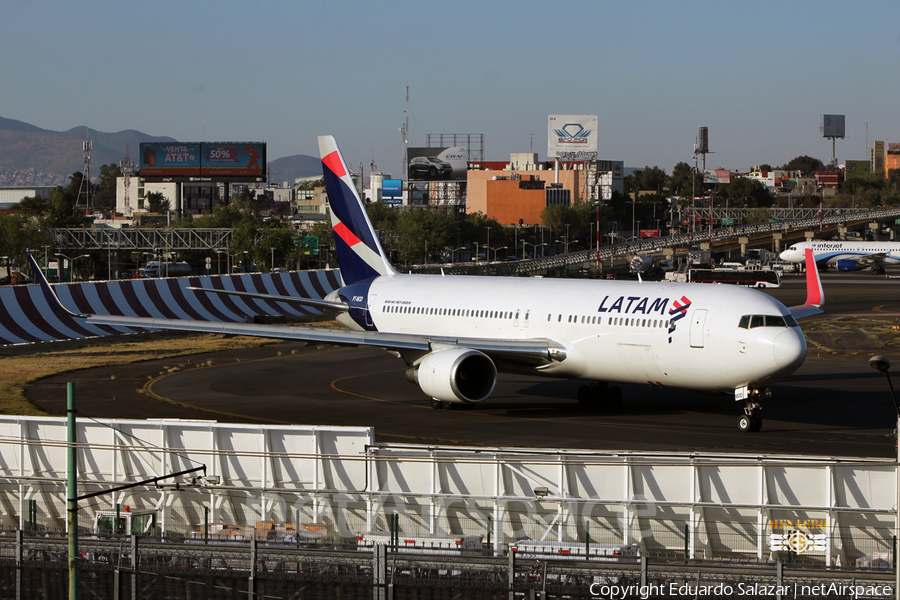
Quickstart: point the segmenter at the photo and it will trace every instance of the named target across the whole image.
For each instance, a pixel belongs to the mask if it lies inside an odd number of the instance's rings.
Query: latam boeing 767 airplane
[[[769,386],[793,373],[806,358],[806,341],[795,319],[819,313],[824,297],[815,269],[808,269],[807,302],[790,310],[767,294],[737,286],[708,284],[401,274],[391,265],[370,222],[333,137],[318,138],[343,286],[320,300],[227,291],[204,287],[191,289],[198,293],[224,293],[312,306],[334,316],[347,330],[304,327],[142,318],[104,315],[76,315],[96,324],[251,335],[325,343],[381,347],[406,361],[408,379],[419,386],[437,409],[480,402],[492,395],[499,372],[514,372],[585,381],[577,399],[584,404],[617,404],[623,398],[618,384],[635,384],[729,394],[746,405],[738,423],[742,431],[757,431],[761,428],[760,401],[770,395]],[[44,279],[41,283],[51,305],[67,312]]]

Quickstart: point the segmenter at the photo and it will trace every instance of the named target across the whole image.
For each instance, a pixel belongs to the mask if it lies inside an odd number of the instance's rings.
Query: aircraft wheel
[[[761,417],[757,415],[753,415],[751,418],[752,422],[752,427],[750,431],[753,432],[757,432],[761,430],[762,425],[762,421]]]
[[[750,416],[745,414],[740,416],[739,423],[739,429],[743,432],[753,432],[754,419]]]
[[[590,386],[586,385],[582,385],[578,390],[577,397],[578,403],[582,406],[589,406],[593,404],[596,399],[596,395]]]
[[[444,407],[443,406],[442,402],[436,399],[432,398],[431,401],[431,407],[434,409],[441,409]]]
[[[443,401],[442,404],[444,410],[452,410],[453,408],[453,403],[449,401]]]
[[[609,407],[614,408],[618,408],[622,404],[623,398],[623,394],[621,388],[617,386],[613,386],[608,389],[606,396],[606,403]]]

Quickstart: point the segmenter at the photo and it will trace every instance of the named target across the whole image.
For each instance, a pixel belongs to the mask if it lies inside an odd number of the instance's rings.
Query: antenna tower
[[[133,209],[130,200],[130,180],[135,171],[135,163],[130,159],[129,152],[129,146],[126,144],[126,157],[120,163],[120,168],[123,177],[124,191],[124,213],[126,218],[131,218],[133,215]]]
[[[400,127],[403,149],[403,158],[400,171],[400,179],[407,180],[408,150],[408,141],[409,119],[409,87],[407,84],[406,89],[406,107],[404,111],[405,120],[403,125]]]
[[[84,162],[83,175],[76,202],[76,209],[88,211],[92,209],[92,199],[90,175],[90,159],[92,148],[92,142],[86,139],[83,143],[83,150]]]

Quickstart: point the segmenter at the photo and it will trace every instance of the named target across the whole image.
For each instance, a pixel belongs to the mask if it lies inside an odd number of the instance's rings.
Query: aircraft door
[[[705,322],[708,310],[704,309],[696,309],[693,311],[690,329],[690,345],[694,348],[700,348],[704,347],[704,338]]]
[[[367,298],[367,306],[365,320],[367,325],[373,325],[372,312],[374,311],[377,295],[369,295]]]

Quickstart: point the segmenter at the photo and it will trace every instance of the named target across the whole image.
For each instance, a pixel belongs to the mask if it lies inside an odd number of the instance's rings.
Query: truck
[[[150,261],[145,266],[143,270],[143,277],[151,278],[158,277],[174,277],[191,275],[191,266],[186,262]]]

